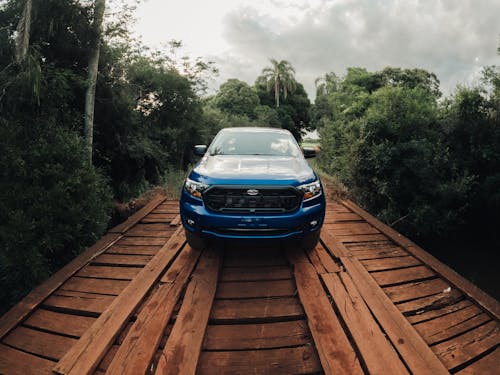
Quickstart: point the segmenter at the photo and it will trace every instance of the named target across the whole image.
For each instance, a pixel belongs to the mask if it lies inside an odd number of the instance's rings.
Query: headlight
[[[304,201],[308,200],[321,194],[321,186],[319,180],[317,180],[312,183],[301,185],[297,187],[298,189],[304,193],[303,198]]]
[[[187,178],[184,186],[185,190],[191,195],[198,198],[201,198],[202,194],[202,193],[208,186],[208,185],[198,182],[191,180]]]

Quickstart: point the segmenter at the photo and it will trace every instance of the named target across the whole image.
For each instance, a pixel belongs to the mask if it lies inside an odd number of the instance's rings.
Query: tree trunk
[[[32,12],[32,0],[25,0],[24,8],[16,29],[17,33],[15,42],[16,46],[15,53],[16,62],[19,63],[23,61],[26,56],[29,47],[30,35],[31,18]]]
[[[275,95],[276,107],[279,107],[279,95],[280,83],[279,78],[275,78]]]
[[[93,139],[94,110],[95,102],[95,95],[98,71],[98,66],[100,54],[100,49],[102,34],[102,26],[105,7],[105,0],[95,0],[94,11],[94,17],[92,25],[93,37],[90,53],[88,68],[88,83],[85,100],[84,129],[84,136],[88,154],[89,163],[92,163]]]

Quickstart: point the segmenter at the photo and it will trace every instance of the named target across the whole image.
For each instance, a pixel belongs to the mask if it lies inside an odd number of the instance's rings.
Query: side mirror
[[[206,153],[207,149],[207,145],[195,145],[193,150],[195,155],[200,156],[202,156]]]
[[[312,158],[316,157],[316,150],[313,148],[303,148],[303,154],[305,158]]]

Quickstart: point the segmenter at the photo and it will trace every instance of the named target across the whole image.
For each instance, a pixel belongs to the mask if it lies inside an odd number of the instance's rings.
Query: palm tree
[[[272,62],[272,67],[267,67],[262,70],[262,73],[268,84],[268,88],[273,87],[275,97],[276,107],[279,107],[280,93],[283,92],[284,99],[286,99],[289,92],[292,93],[296,87],[296,83],[294,75],[295,74],[295,70],[289,62],[285,60],[278,61],[274,59],[270,59],[271,64]]]

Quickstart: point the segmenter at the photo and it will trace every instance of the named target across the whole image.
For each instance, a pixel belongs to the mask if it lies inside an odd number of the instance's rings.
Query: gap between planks
[[[221,258],[220,251],[209,248],[204,251],[187,287],[180,310],[165,347],[159,359],[155,374],[161,375],[176,374],[194,374],[197,366],[207,325],[216,291]]]
[[[107,370],[107,374],[126,375],[145,374],[159,345],[181,293],[200,255],[200,251],[193,249],[187,245],[160,281],[160,285],[152,294],[143,307],[119,348]]]
[[[67,280],[95,258],[104,252],[117,242],[123,237],[123,229],[136,224],[156,207],[166,199],[158,197],[153,199],[150,203],[127,219],[127,221],[113,228],[94,244],[53,275],[46,281],[37,287],[6,313],[0,317],[0,340],[16,326],[20,323],[35,309],[58,288]]]
[[[95,369],[118,334],[151,287],[159,278],[164,270],[181,249],[185,242],[183,227],[179,228],[163,247],[129,284],[125,289],[99,317],[80,339],[65,355],[52,370],[58,374],[89,374]]]
[[[331,233],[322,230],[321,235],[321,239],[326,248],[335,256],[339,258],[358,290],[363,299],[382,328],[385,332],[410,371],[414,374],[448,374],[447,370],[443,364],[433,352],[414,328],[402,314],[360,262],[350,253],[344,245],[337,241]]]
[[[498,320],[500,319],[500,303],[488,294],[444,264],[411,241],[361,208],[351,201],[346,200],[341,202],[344,206],[360,216],[370,224],[393,241],[402,247],[415,257],[420,260],[429,267],[470,298],[480,305]]]
[[[348,339],[324,291],[315,269],[303,254],[304,261],[299,257],[298,253],[292,252],[289,257],[290,262],[294,265],[294,272],[299,298],[304,308],[311,333],[323,368],[326,374],[363,374],[363,372],[355,351]]]

